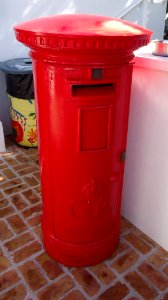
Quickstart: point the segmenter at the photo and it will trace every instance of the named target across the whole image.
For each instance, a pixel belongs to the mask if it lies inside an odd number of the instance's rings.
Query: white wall
[[[146,54],[146,55],[137,57],[135,61],[136,63],[134,67],[133,75],[131,101],[128,136],[127,151],[124,180],[122,208],[122,214],[136,226],[164,248],[168,251],[168,95],[168,62],[167,58],[153,56]]]
[[[21,57],[25,57],[28,56],[28,49],[16,41],[14,34],[13,27],[14,25],[27,20],[38,17],[56,14],[79,13],[83,13],[105,15],[116,17],[122,16],[123,18],[148,27],[152,29],[155,28],[155,38],[162,38],[164,26],[165,11],[166,7],[165,3],[156,4],[152,4],[152,0],[102,0],[91,1],[89,0],[48,0],[0,0],[0,43],[1,47],[0,56],[0,61]],[[8,101],[7,97],[5,93],[6,88],[4,84],[4,78],[0,82],[0,120],[2,120],[4,128],[7,134],[10,130],[9,113],[7,101]],[[127,10],[128,11],[137,3],[141,3],[137,7],[133,8],[128,14]],[[157,16],[152,17],[153,11],[157,11]],[[5,75],[0,73],[0,79]],[[123,17],[124,11],[126,13]]]
[[[9,111],[9,103],[6,92],[6,87],[4,74],[1,71],[0,73],[0,119],[2,122],[4,133],[8,134],[9,133],[11,132],[11,123]]]
[[[140,1],[142,0],[138,0],[136,1],[132,1],[131,0],[133,9],[132,9],[127,13],[123,16],[123,19],[130,20],[135,23],[137,23],[152,30],[153,32],[152,39],[162,39],[164,30],[165,22],[166,7],[167,1],[163,0],[146,0]],[[134,7],[134,3],[138,3],[140,4]]]

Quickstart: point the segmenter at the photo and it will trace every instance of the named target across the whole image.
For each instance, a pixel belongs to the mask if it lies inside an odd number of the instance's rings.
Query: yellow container
[[[12,126],[14,133],[16,143],[23,146],[32,147],[37,147],[38,143],[37,138],[37,130],[36,119],[35,104],[35,100],[33,99],[22,99],[16,98],[10,95],[9,94],[10,104],[10,111],[12,122]]]

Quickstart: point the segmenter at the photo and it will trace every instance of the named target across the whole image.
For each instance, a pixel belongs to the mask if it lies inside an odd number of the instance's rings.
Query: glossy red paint
[[[133,58],[133,51],[149,42],[151,31],[124,21],[101,16],[81,15],[58,15],[34,20],[15,26],[16,38],[31,49],[30,54],[33,60],[34,81],[37,105],[37,116],[39,135],[39,146],[41,173],[43,208],[42,226],[44,235],[44,244],[48,253],[54,258],[66,265],[73,266],[82,266],[96,264],[110,255],[114,250],[118,242],[120,229],[120,211],[124,163],[124,152],[126,148],[126,142]]]

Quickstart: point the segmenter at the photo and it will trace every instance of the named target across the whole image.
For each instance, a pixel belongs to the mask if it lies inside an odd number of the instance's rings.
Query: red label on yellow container
[[[21,99],[13,97],[9,95],[10,103],[11,104],[10,109],[11,116],[12,122],[12,126],[14,131],[15,137],[15,141],[19,144],[23,146],[31,147],[35,147],[38,145],[37,138],[36,114],[35,109],[35,100],[33,99]]]

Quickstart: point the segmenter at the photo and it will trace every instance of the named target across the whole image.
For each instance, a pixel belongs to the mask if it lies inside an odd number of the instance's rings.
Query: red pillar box
[[[120,225],[120,210],[128,118],[133,58],[133,51],[140,47],[148,44],[151,35],[150,31],[136,25],[109,17],[85,15],[60,15],[33,20],[23,23],[15,27],[16,39],[31,48],[30,55],[33,61],[34,82],[37,105],[37,114],[39,137],[39,146],[42,190],[43,210],[42,225],[44,237],[44,244],[49,255],[66,265],[73,266],[82,266],[95,264],[110,256],[116,247],[119,239]]]

